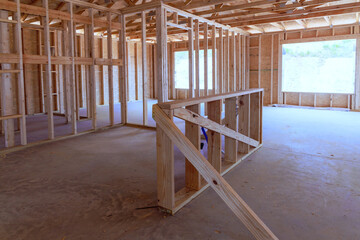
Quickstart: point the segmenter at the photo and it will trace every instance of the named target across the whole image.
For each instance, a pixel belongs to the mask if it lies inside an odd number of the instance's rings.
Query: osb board
[[[258,48],[251,48],[249,49],[250,59],[250,70],[258,70],[258,66],[259,50]]]
[[[285,104],[290,105],[299,105],[299,93],[295,93],[291,92],[292,93],[283,93],[287,96],[285,96],[286,100]]]
[[[314,95],[316,94],[310,93],[301,93],[301,106],[314,106]]]
[[[348,108],[346,107],[348,107],[348,95],[344,94],[333,94],[332,103],[332,107]]]
[[[40,65],[28,64],[24,64],[24,82],[25,92],[26,114],[32,114],[39,113],[42,111],[40,95],[41,95],[40,84]],[[30,29],[23,29],[23,48],[24,54],[30,54],[34,55],[39,54],[39,39],[38,35],[39,31]]]
[[[321,93],[317,93],[319,94],[316,94],[316,107],[329,107],[330,105],[330,94]]]
[[[253,37],[249,37],[250,41],[250,47],[255,47],[259,46],[259,37],[257,36],[251,36]]]
[[[260,87],[258,85],[258,71],[251,71],[249,72],[250,82],[250,88],[256,88]]]
[[[261,49],[260,58],[261,56],[260,69],[260,87],[265,89],[264,90],[264,105],[268,105],[271,101],[270,97],[271,97],[271,66],[271,58],[272,40],[272,36],[270,35],[263,35],[261,38],[261,46],[260,51]]]

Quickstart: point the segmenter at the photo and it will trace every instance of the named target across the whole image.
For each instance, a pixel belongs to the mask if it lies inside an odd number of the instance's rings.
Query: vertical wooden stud
[[[48,138],[50,139],[54,139],[54,130],[53,109],[52,88],[52,84],[51,63],[50,38],[49,23],[49,13],[48,0],[43,0],[43,7],[45,8],[46,14],[44,18],[43,16],[44,30],[44,43],[45,53],[47,57],[47,62],[45,70],[46,82],[46,110],[48,117]]]
[[[147,63],[146,59],[147,59],[146,39],[146,14],[144,10],[141,14],[141,35],[142,55],[142,82],[143,108],[143,125],[147,125],[148,123],[148,113],[147,94],[148,82],[147,75],[147,71],[146,67]]]
[[[216,170],[220,173],[221,171],[221,146],[222,148],[221,140],[221,136],[219,133],[209,130],[208,131],[208,160]],[[208,119],[213,121],[217,123],[221,123],[221,100],[217,100],[217,101],[208,102]]]
[[[199,53],[200,49],[199,36],[199,20],[196,19],[195,22],[194,30],[195,30],[195,68],[195,82],[196,84],[195,97],[200,97],[200,58]]]
[[[204,28],[204,96],[207,96],[208,94],[208,24],[206,23],[203,24]]]
[[[201,187],[201,177],[199,173],[193,165],[186,159],[185,162],[185,177],[186,187],[191,188],[189,189],[199,190]],[[185,134],[186,136],[196,148],[196,149],[200,150],[200,126],[196,124],[186,121],[185,124]],[[196,105],[187,106],[186,109],[187,109],[195,113],[200,113],[200,104],[194,104]]]
[[[229,98],[225,100],[225,122],[226,120],[225,126],[235,131],[238,131],[238,126],[237,105],[237,98],[235,97],[233,98]],[[224,160],[231,162],[236,162],[237,160],[237,142],[234,138],[225,137],[225,155]]]
[[[239,119],[238,132],[245,135],[246,136],[250,136],[250,94],[246,95],[239,96],[239,106],[238,111]],[[238,146],[238,152],[241,153],[245,154],[249,152],[249,145],[245,143],[239,141]]]
[[[188,52],[189,62],[189,92],[188,96],[189,98],[193,98],[194,96],[194,58],[193,54],[194,52],[193,33],[193,20],[190,16],[188,19],[188,27],[190,28],[188,31],[188,40],[189,38],[188,44],[188,48],[189,54]]]
[[[113,80],[113,76],[112,49],[112,28],[111,23],[112,21],[110,12],[109,11],[107,17],[108,22],[107,37],[107,43],[108,59],[110,59],[110,62],[108,66],[108,77],[109,105],[109,114],[110,126],[114,126],[114,95]]]

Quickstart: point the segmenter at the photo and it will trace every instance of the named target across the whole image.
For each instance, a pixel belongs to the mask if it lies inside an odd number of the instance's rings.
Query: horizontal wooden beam
[[[24,54],[23,57],[23,63],[26,64],[47,64],[48,60],[47,61],[47,56],[43,55],[32,55]],[[19,63],[19,55],[17,54],[0,53],[0,63],[14,64]],[[122,59],[111,59],[99,58],[95,58],[95,65],[118,65],[122,66]],[[51,64],[55,64],[56,65],[58,64],[67,65],[72,63],[72,59],[71,57],[61,56],[52,56],[51,59]],[[93,65],[92,58],[80,57],[79,57],[75,57],[75,61],[74,59],[76,65]]]
[[[198,114],[186,109],[182,108],[178,108],[174,110],[174,116],[179,118],[196,124],[223,135],[241,142],[245,143],[254,147],[258,147],[259,146],[259,142],[251,138],[233,130],[201,116]]]
[[[46,9],[42,7],[32,5],[24,4],[20,4],[20,10],[22,14],[28,14],[45,17],[46,15]],[[49,18],[53,19],[57,19],[66,21],[70,21],[71,18],[70,13],[64,12],[59,10],[55,10],[49,9],[48,14],[49,12]],[[16,3],[14,2],[9,1],[5,0],[0,0],[0,10],[4,10],[16,12]],[[74,22],[86,24],[91,24],[91,19],[87,16],[83,16],[79,14],[74,14],[73,17]],[[108,22],[105,20],[98,19],[93,21],[96,27],[108,27]],[[120,24],[116,22],[112,22],[112,27],[118,29],[122,28]]]
[[[243,26],[260,24],[276,22],[295,20],[300,19],[304,19],[320,17],[327,16],[344,14],[356,12],[360,12],[360,3],[351,3],[347,4],[337,5],[319,8],[307,10],[299,10],[293,13],[260,15],[262,16],[240,18],[236,20],[222,21],[221,24],[228,24],[235,27],[238,26]]]
[[[244,90],[233,92],[225,93],[209,96],[205,96],[201,97],[182,100],[178,100],[169,102],[159,103],[158,105],[163,109],[174,109],[188,106],[203,103],[219,100],[229,98],[245,95],[260,92],[264,90],[261,88],[255,88],[253,89]]]

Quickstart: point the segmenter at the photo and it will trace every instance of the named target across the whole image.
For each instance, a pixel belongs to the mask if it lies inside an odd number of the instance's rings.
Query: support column
[[[2,73],[0,81],[1,87],[1,115],[4,116],[11,115],[15,114],[14,98],[13,89],[15,88],[14,84],[15,82],[11,76],[15,74],[7,73]],[[13,119],[2,120],[2,129],[4,130],[5,142],[5,147],[11,147],[15,145],[14,123]],[[0,53],[10,53],[10,40],[9,36],[10,36],[9,28],[7,23],[0,23]],[[0,11],[0,18],[4,19],[8,19],[8,11]],[[7,70],[11,69],[11,64],[1,64],[1,70]]]

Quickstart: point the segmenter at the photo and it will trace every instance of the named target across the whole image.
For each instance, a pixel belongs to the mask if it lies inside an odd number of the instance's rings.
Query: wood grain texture
[[[165,113],[158,105],[153,105],[153,117],[157,123],[157,125],[162,132],[168,136],[185,156],[195,167],[209,184],[247,228],[252,233],[256,239],[278,239],[246,203],[232,188],[225,180],[186,137],[182,133]],[[159,153],[163,155],[163,152]]]

